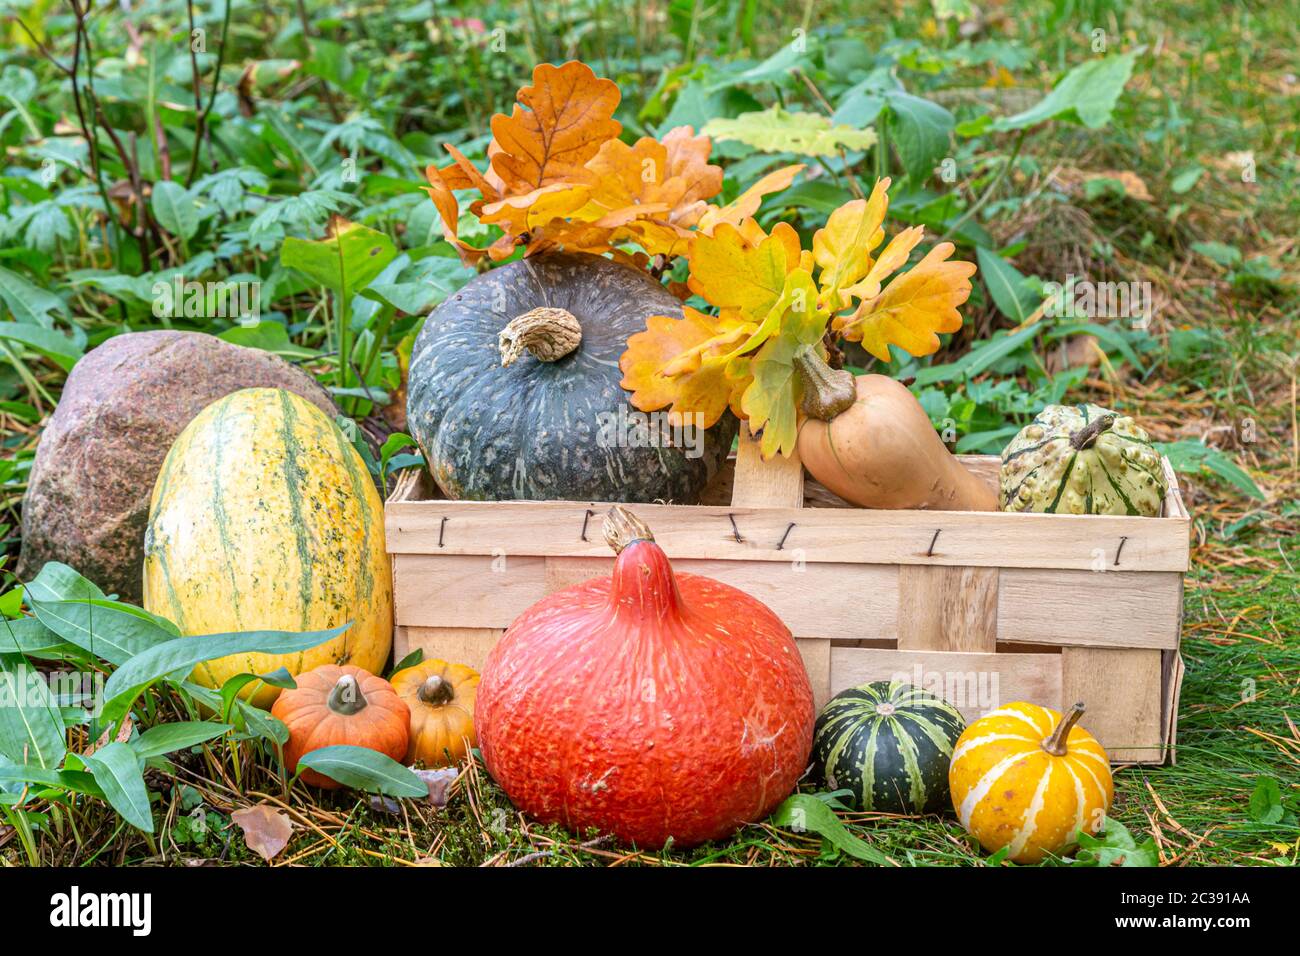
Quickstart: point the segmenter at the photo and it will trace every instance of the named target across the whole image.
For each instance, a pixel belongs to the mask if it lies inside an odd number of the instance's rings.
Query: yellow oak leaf
[[[873,262],[870,254],[884,239],[883,223],[887,209],[890,179],[878,180],[869,198],[850,201],[832,212],[825,226],[814,234],[812,250],[814,259],[821,270],[820,286],[827,305],[833,312],[845,308],[848,304],[842,293],[843,288],[859,281],[871,271]]]
[[[689,287],[692,291],[720,309],[736,309],[756,323],[762,320],[780,297],[786,285],[788,246],[783,236],[765,236],[757,242],[749,242],[737,227],[723,223],[710,235],[697,235],[691,246]]]
[[[770,337],[749,361],[751,380],[741,399],[742,409],[752,431],[762,430],[760,450],[764,457],[770,458],[779,453],[787,457],[793,452],[797,438],[797,422],[803,387],[795,364],[798,354],[805,350],[816,350],[820,358],[825,357],[822,339],[826,330],[826,314],[815,307],[817,292],[810,272],[798,268],[789,277],[789,293],[782,298],[786,304],[777,334]],[[801,302],[806,304],[802,309],[794,307]]]
[[[533,85],[519,90],[518,103],[509,117],[498,114],[491,119],[491,130],[498,149],[491,157],[491,167],[512,193],[525,193],[553,183],[581,177],[574,175],[598,152],[604,143],[617,137],[623,127],[613,117],[621,96],[614,82],[596,76],[590,68],[577,60],[558,67],[542,63],[533,70]]]
[[[957,308],[966,301],[971,291],[970,278],[977,269],[973,263],[947,260],[954,250],[952,243],[940,243],[931,249],[924,258],[909,270],[895,277],[878,296],[863,300],[851,316],[835,318],[833,327],[849,340],[859,341],[866,350],[882,361],[890,361],[889,345],[896,345],[915,356],[927,355],[937,350],[940,344],[937,333],[958,331],[963,323]]]
[[[864,277],[853,285],[843,289],[843,294],[847,297],[861,299],[870,299],[879,295],[883,281],[891,274],[906,264],[911,252],[923,237],[924,230],[923,226],[915,226],[901,231],[887,244]]]

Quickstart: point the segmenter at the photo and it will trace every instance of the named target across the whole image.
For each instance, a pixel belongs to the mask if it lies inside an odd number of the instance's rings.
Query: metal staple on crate
[[[734,514],[728,512],[728,517],[730,521],[734,539],[738,543],[743,543],[744,539],[739,532],[735,519]]]
[[[940,533],[941,533],[941,529],[936,529],[933,536],[926,554],[927,558],[933,556],[935,544]]]
[[[783,550],[784,545],[790,533],[796,525],[794,522],[790,522],[787,528],[776,546],[776,550]]]
[[[594,515],[594,511],[589,508],[585,512],[582,528],[580,536],[580,540],[584,542],[588,542],[587,535],[587,529],[590,518]]]
[[[1120,555],[1124,545],[1127,540],[1127,536],[1121,536],[1120,541],[1113,564],[1113,566],[1118,566],[1120,562]]]
[[[440,548],[444,547],[444,533],[446,524],[449,518],[445,515],[441,517],[439,533],[438,547]]]

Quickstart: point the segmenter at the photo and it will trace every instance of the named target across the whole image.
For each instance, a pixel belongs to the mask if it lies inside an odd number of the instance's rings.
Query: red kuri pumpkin
[[[488,770],[518,808],[540,820],[580,831],[594,827],[645,847],[688,846],[725,836],[744,823],[764,818],[789,794],[806,767],[815,719],[809,680],[789,629],[761,601],[714,579],[675,572],[645,524],[617,505],[604,521],[605,538],[618,554],[613,573],[554,593],[519,615],[490,654],[482,674],[476,709],[480,747]]]

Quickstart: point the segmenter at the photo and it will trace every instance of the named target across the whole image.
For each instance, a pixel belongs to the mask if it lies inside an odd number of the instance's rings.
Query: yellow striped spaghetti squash
[[[1019,701],[999,708],[970,724],[957,741],[949,771],[950,790],[959,821],[990,853],[1008,847],[1007,858],[1017,863],[1039,863],[1050,853],[1060,854],[1073,846],[1080,830],[1095,834],[1101,830],[1113,797],[1113,783],[1107,755],[1096,739],[1075,724],[1085,708],[1077,703],[1064,719],[1054,710]]]
[[[333,421],[317,408],[287,390],[258,388],[238,391],[208,406],[183,430],[168,453],[155,484],[146,532],[143,589],[145,608],[171,619],[188,635],[267,629],[299,631],[326,629],[353,621],[344,634],[311,650],[289,655],[241,654],[198,665],[192,677],[211,688],[240,673],[266,674],[283,666],[295,675],[326,663],[351,664],[380,673],[391,649],[392,621],[391,567],[384,547],[382,502],[360,457]],[[279,690],[254,681],[243,694],[259,706],[269,706]]]

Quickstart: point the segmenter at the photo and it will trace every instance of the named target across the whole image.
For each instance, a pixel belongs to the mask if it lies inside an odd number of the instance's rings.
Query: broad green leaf
[[[1250,818],[1256,822],[1267,824],[1277,823],[1282,819],[1284,812],[1280,787],[1277,780],[1272,777],[1260,777],[1250,798],[1248,808]]]
[[[274,672],[262,675],[251,673],[236,674],[223,683],[220,690],[222,703],[221,714],[228,715],[233,702],[237,696],[247,685],[256,681],[260,681],[265,684],[283,689],[291,689],[297,686],[293,677],[286,668],[281,667]]]
[[[218,337],[225,341],[242,346],[261,349],[291,360],[311,359],[320,356],[318,351],[294,343],[290,340],[285,326],[275,321],[263,320],[254,325],[237,325],[220,333]]]
[[[967,354],[955,362],[921,368],[917,371],[915,385],[922,386],[974,377],[1034,339],[1042,330],[1040,322],[1013,333],[999,331],[991,338],[975,344]]]
[[[103,791],[92,775],[82,771],[60,770],[48,770],[37,766],[18,764],[7,765],[0,761],[0,783],[12,782],[33,784],[42,787],[55,788],[89,795],[101,799],[105,798]]]
[[[1108,122],[1120,95],[1132,72],[1136,55],[1135,51],[1089,60],[1067,73],[1046,97],[1024,112],[994,121],[991,128],[1001,131],[1020,130],[1054,119],[1081,124],[1095,130]]]
[[[308,752],[299,761],[299,769],[310,768],[346,786],[370,792],[375,792],[397,797],[422,797],[428,794],[428,786],[409,769],[385,755],[367,748],[345,745],[335,745]]]
[[[980,453],[993,454],[1000,453],[1005,446],[1008,440],[1020,431],[1020,426],[1013,424],[1001,428],[985,431],[973,432],[962,436],[955,444],[955,454],[976,454]]]
[[[72,648],[69,644],[34,617],[24,617],[0,622],[0,654],[12,653],[17,654],[43,656],[61,652]]]
[[[1242,261],[1242,255],[1239,249],[1235,246],[1211,240],[1192,243],[1191,249],[1221,266],[1228,268],[1240,265]]]
[[[864,128],[875,122],[886,105],[884,91],[874,88],[864,88],[861,83],[844,93],[831,118],[834,125],[842,125],[854,128]]]
[[[288,741],[288,730],[283,722],[246,702],[235,699],[233,709],[223,710],[222,696],[217,690],[188,681],[183,681],[178,684],[181,690],[210,711],[223,714],[227,721],[242,719],[244,732],[252,736],[274,741],[282,745]]]
[[[328,630],[308,632],[259,631],[180,637],[155,645],[136,654],[117,668],[105,684],[103,720],[115,720],[124,714],[134,699],[151,684],[169,675],[186,674],[198,663],[235,654],[250,653],[284,654],[304,651],[337,637],[349,627],[350,623]]]
[[[298,270],[317,282],[339,293],[355,293],[369,285],[398,253],[387,234],[336,216],[331,219],[326,239],[313,241],[290,237],[285,239],[281,251],[281,261],[284,265]]]
[[[976,250],[981,275],[999,311],[1005,316],[1018,324],[1027,320],[1041,303],[1041,297],[1034,292],[1025,276],[994,251],[980,247]]]
[[[400,661],[396,663],[387,676],[391,679],[392,675],[410,667],[414,667],[422,662],[424,657],[422,648],[418,647],[407,655]]]
[[[1073,866],[1120,867],[1156,867],[1160,865],[1158,850],[1153,837],[1148,837],[1140,846],[1127,828],[1117,821],[1108,817],[1105,821],[1103,834],[1099,837],[1083,832],[1078,833],[1078,849],[1074,855]]]
[[[84,344],[57,331],[38,325],[21,322],[0,321],[0,340],[18,343],[50,359],[66,371],[70,371],[84,352]]]
[[[1226,454],[1195,439],[1183,439],[1177,442],[1168,443],[1156,442],[1155,447],[1167,458],[1175,471],[1192,475],[1202,475],[1207,471],[1225,480],[1250,497],[1265,500],[1266,496],[1250,476]]]
[[[61,562],[51,561],[44,564],[36,576],[24,586],[27,597],[42,601],[51,601],[95,599],[103,599],[107,597],[103,591],[71,567]]]
[[[714,87],[773,83],[783,85],[791,82],[794,69],[807,68],[820,44],[819,37],[813,35],[803,37],[803,43],[785,43],[765,60],[739,74],[722,76],[714,83]]]
[[[881,865],[888,865],[889,860],[883,853],[849,832],[827,804],[815,796],[807,794],[794,794],[785,800],[771,816],[770,821],[774,826],[789,828],[797,832],[815,832],[836,849],[857,859]]]
[[[765,111],[744,114],[734,119],[720,118],[710,121],[701,132],[719,142],[732,140],[741,142],[763,152],[774,153],[793,153],[805,156],[836,156],[841,147],[850,150],[864,150],[875,144],[877,137],[873,130],[832,125],[832,119],[817,114],[786,111],[777,105]]]
[[[90,773],[103,792],[106,800],[128,823],[145,832],[152,833],[154,828],[148,793],[143,777],[143,765],[133,749],[126,744],[114,741],[81,758]]]
[[[417,447],[417,444],[411,436],[401,432],[394,432],[388,436],[380,450],[380,465],[381,473],[386,473],[393,458],[402,448]]]
[[[782,203],[791,208],[803,208],[826,216],[854,198],[848,189],[822,179],[804,180],[782,193]]]
[[[63,719],[44,679],[20,654],[0,654],[0,752],[13,761],[50,770],[56,769],[62,762],[66,752],[65,729]]]
[[[918,182],[927,180],[940,160],[948,155],[951,137],[955,122],[953,115],[944,107],[931,101],[900,91],[888,91],[885,95],[892,117],[889,127],[890,137],[909,176]]]
[[[170,233],[184,240],[189,240],[197,233],[200,221],[195,197],[180,184],[169,180],[154,183],[151,201],[151,209],[156,222]]]
[[[360,293],[365,298],[382,303],[407,314],[416,315],[425,313],[445,299],[446,293],[428,282],[410,281],[391,283],[377,283]]]
[[[1194,165],[1176,174],[1170,182],[1171,191],[1178,195],[1186,194],[1195,186],[1205,172],[1202,166]]]
[[[229,724],[206,721],[187,721],[161,724],[145,731],[129,745],[141,761],[154,757],[158,757],[199,744],[221,735],[232,729]]]
[[[175,639],[176,635],[143,610],[117,602],[102,600],[72,600],[45,602],[33,598],[29,592],[28,601],[40,622],[65,640],[113,664],[122,665],[135,655],[165,642]]]
[[[66,315],[67,309],[61,298],[34,284],[16,272],[0,267],[0,300],[4,301],[17,321],[50,328],[54,321],[51,313],[56,312]]]

